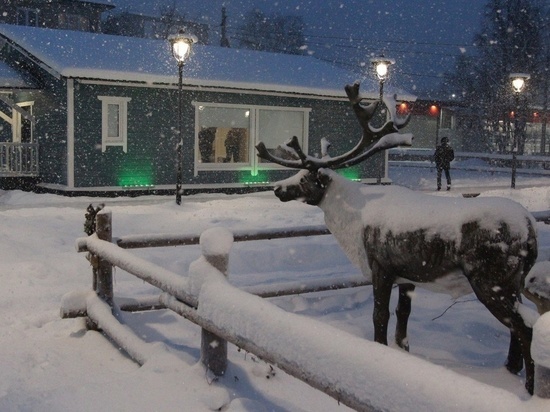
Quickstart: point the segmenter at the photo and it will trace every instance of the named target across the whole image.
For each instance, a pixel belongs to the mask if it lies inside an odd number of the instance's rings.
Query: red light
[[[435,105],[431,105],[429,109],[431,115],[437,115],[439,111],[438,107]]]
[[[409,109],[408,104],[404,102],[400,104],[399,103],[398,109],[398,113],[400,114],[404,114],[408,113]]]

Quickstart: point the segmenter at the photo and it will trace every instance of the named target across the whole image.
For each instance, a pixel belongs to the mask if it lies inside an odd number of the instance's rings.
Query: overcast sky
[[[221,7],[226,6],[229,32],[242,23],[242,16],[251,10],[257,8],[268,14],[272,13],[300,15],[305,19],[308,48],[309,52],[320,58],[344,62],[351,67],[357,68],[359,63],[369,61],[370,57],[381,54],[396,59],[395,73],[391,81],[397,86],[421,94],[439,83],[438,76],[452,68],[455,55],[469,51],[474,35],[479,30],[483,8],[488,0],[343,0],[339,1],[299,0],[175,0],[178,10],[192,20],[211,24],[211,43],[217,43],[215,31],[221,20]],[[154,14],[159,12],[160,6],[172,4],[174,0],[110,0],[118,7]]]

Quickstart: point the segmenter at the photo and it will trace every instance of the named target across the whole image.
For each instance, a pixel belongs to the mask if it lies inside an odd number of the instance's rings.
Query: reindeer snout
[[[275,194],[281,201],[286,202],[292,200],[289,195],[287,190],[281,186],[275,186],[274,191]]]
[[[275,186],[274,188],[274,192],[277,197],[280,198],[282,197],[285,191],[281,186]]]

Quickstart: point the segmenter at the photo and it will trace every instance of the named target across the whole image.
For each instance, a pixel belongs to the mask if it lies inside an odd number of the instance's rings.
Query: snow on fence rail
[[[400,351],[355,336],[315,320],[287,312],[260,297],[236,288],[226,281],[229,253],[234,240],[268,239],[277,237],[327,234],[324,228],[307,228],[289,231],[284,235],[274,231],[233,234],[222,228],[210,229],[192,240],[177,240],[177,244],[201,244],[202,256],[190,265],[188,276],[183,277],[133,255],[120,246],[134,247],[174,245],[174,238],[162,240],[160,236],[126,237],[113,241],[111,231],[111,213],[104,210],[96,215],[97,233],[77,240],[77,251],[91,253],[94,270],[93,291],[73,292],[64,296],[61,309],[62,317],[88,316],[89,324],[103,330],[138,363],[143,364],[164,347],[143,342],[127,326],[120,324],[115,315],[122,308],[113,297],[112,266],[116,266],[161,289],[162,294],[147,304],[169,309],[202,327],[201,362],[217,376],[223,375],[227,365],[227,341],[250,352],[346,405],[359,411],[443,410],[450,411],[538,411],[549,406],[550,390],[548,380],[550,368],[550,350],[548,340],[550,333],[550,313],[543,315],[535,326],[534,357],[544,364],[536,376],[547,384],[535,386],[536,396],[526,402],[508,391],[484,384]],[[130,307],[144,307],[143,302],[131,299],[119,301]],[[321,290],[328,285],[320,285],[320,288],[311,287],[306,291]],[[392,386],[392,397],[387,396],[387,386]],[[350,286],[343,283],[332,288]],[[544,326],[537,328],[542,319]]]

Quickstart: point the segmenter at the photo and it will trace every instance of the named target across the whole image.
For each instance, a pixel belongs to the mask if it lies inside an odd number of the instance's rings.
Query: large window
[[[131,98],[124,97],[104,96],[98,96],[98,98],[102,103],[102,152],[106,152],[107,146],[121,146],[126,153],[127,149],[127,105]]]
[[[307,123],[305,119],[307,112],[291,110],[263,109],[258,109],[258,139],[264,142],[268,150],[280,157],[286,156],[285,152],[281,152],[277,150],[278,146],[294,136],[297,136],[304,151],[307,151],[305,135],[305,128]],[[258,160],[263,163],[270,163],[265,160],[260,159]]]
[[[276,152],[278,146],[293,136],[297,136],[304,150],[307,151],[308,122],[310,109],[217,104],[205,103],[194,103],[196,108],[196,172],[203,170],[250,170],[253,175],[257,174],[258,170],[278,167],[280,166],[258,159],[256,155],[255,145],[260,141],[264,142],[269,151]]]

